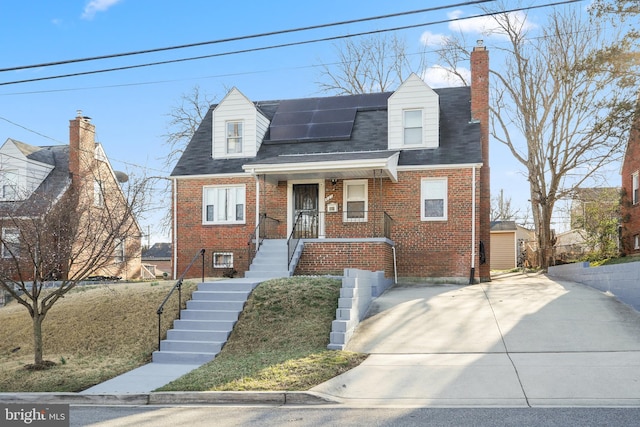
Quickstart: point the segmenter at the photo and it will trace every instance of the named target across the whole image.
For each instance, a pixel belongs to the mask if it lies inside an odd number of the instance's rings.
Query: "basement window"
[[[233,268],[233,253],[227,252],[217,252],[213,254],[213,268]]]

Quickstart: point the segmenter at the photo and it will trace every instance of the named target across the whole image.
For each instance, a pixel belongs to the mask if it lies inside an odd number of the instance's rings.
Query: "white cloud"
[[[437,65],[427,69],[423,74],[422,78],[430,87],[435,88],[442,87],[463,86],[466,84],[461,81],[459,76],[453,73],[450,69]],[[466,68],[460,68],[456,71],[463,77],[466,82],[470,82],[471,76],[470,70]]]
[[[85,7],[83,11],[82,19],[92,20],[97,12],[103,12],[107,10],[111,7],[120,2],[122,0],[91,0]]]
[[[440,47],[446,44],[448,37],[443,34],[434,34],[429,31],[425,31],[420,38],[421,43],[425,46],[434,47]]]
[[[449,13],[448,17],[453,20],[449,24],[449,29],[453,31],[465,33],[471,33],[485,35],[499,35],[505,33],[499,26],[497,20],[503,21],[507,19],[524,31],[532,29],[536,27],[527,17],[522,11],[512,12],[504,14],[498,14],[494,16],[490,16],[464,19],[463,12],[458,10]]]

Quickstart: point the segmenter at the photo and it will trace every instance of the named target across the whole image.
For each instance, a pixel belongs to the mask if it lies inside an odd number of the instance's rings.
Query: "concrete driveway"
[[[395,286],[374,301],[368,317],[360,324],[346,350],[369,353],[368,359],[356,368],[311,390],[337,398],[352,406],[501,406],[525,407],[544,406],[640,406],[640,313],[602,292],[576,283],[551,280],[543,275],[510,274],[482,284],[469,286],[445,285]]]

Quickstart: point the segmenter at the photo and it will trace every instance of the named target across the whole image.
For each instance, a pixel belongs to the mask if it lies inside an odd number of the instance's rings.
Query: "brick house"
[[[36,263],[44,278],[68,278],[79,272],[85,275],[116,276],[128,279],[140,277],[141,229],[129,210],[125,195],[101,145],[95,142],[95,126],[79,111],[77,117],[69,122],[69,145],[35,146],[9,138],[0,148],[0,264],[3,277],[13,277],[17,280],[32,280]],[[106,261],[89,270],[83,269],[83,265],[92,265],[85,260],[101,258],[97,251],[110,251]],[[33,258],[44,257],[42,252],[33,248],[36,241],[43,247],[55,244],[46,255],[48,260],[38,260]],[[114,238],[114,232],[109,233],[106,229],[117,226],[120,234]]]
[[[271,266],[273,275],[342,274],[344,267],[384,272],[385,277],[445,278],[458,281],[489,280],[490,212],[488,133],[488,50],[478,45],[471,54],[472,86],[431,89],[415,73],[406,79],[395,92],[285,100],[253,102],[234,87],[220,103],[211,107],[173,170],[174,274],[180,274],[200,248],[206,249],[205,275],[218,276],[233,269],[242,275],[263,274],[257,264],[260,257],[275,265],[285,258],[285,267]],[[278,251],[285,252],[275,258],[264,258]],[[197,267],[189,274],[196,277],[201,273]]]
[[[640,111],[636,111],[634,123],[630,131],[630,135],[624,156],[621,172],[622,190],[621,209],[621,252],[627,255],[633,255],[640,254]]]

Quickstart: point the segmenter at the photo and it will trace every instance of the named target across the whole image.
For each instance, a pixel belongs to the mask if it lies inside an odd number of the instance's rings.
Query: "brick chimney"
[[[78,179],[90,172],[93,161],[95,149],[95,126],[90,123],[90,118],[82,115],[82,111],[78,109],[76,118],[70,121],[70,134],[69,139],[70,143],[69,158],[69,171],[72,178],[72,183],[77,184]]]
[[[480,282],[490,281],[490,178],[489,155],[489,54],[481,39],[479,40],[471,53],[471,110],[472,120],[480,122],[482,159],[483,165],[480,169],[480,191],[478,207],[479,217],[479,240],[483,243],[486,263],[479,265]]]

